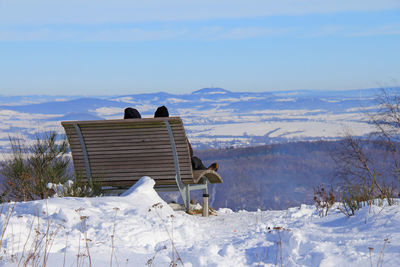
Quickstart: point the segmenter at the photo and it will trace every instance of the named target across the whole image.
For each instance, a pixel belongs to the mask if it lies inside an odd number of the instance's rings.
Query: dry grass
[[[81,211],[82,212],[85,208],[80,208],[76,210],[75,210],[78,214],[80,219],[81,227],[81,233],[83,234],[83,238],[85,247],[86,253],[80,253],[80,242],[81,238],[79,238],[79,247],[77,257],[77,266],[83,266],[84,262],[84,258],[87,257],[89,267],[93,266],[92,265],[92,262],[90,253],[89,244],[91,241],[87,236],[87,221],[89,217],[87,216],[82,215]]]
[[[154,211],[160,219],[165,230],[167,234],[171,244],[171,261],[170,266],[176,267],[178,262],[183,266],[184,266],[184,264],[175,245],[173,235],[173,226],[174,216],[172,215],[168,216],[167,220],[171,220],[171,226],[172,224],[171,232],[168,228],[164,218],[163,219],[159,211],[159,210],[163,208],[163,206],[161,203],[157,203],[151,206],[153,207],[149,209],[149,212]],[[151,264],[153,264],[155,256],[151,259]]]
[[[276,233],[278,237],[279,238],[275,241],[276,247],[275,264],[277,267],[278,263],[278,258],[279,260],[280,266],[283,267],[283,252],[282,241],[281,232],[286,231],[290,231],[290,229],[281,227],[277,227],[269,228],[268,226],[269,231],[268,232],[269,234],[273,234]]]
[[[117,264],[117,266],[119,266],[117,258],[115,252],[115,246],[114,241],[115,235],[116,221],[117,213],[119,210],[119,208],[118,207],[114,207],[113,209],[115,212],[113,222],[113,226],[112,235],[110,236],[111,242],[111,246],[112,246],[111,250],[110,267],[112,267],[113,262],[113,258],[114,258]]]

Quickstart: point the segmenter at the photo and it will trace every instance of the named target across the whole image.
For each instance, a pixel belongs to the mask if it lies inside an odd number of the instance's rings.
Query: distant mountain
[[[221,88],[205,88],[192,92],[193,95],[201,94],[206,95],[225,94],[227,94],[232,93],[229,91]]]
[[[64,101],[52,101],[35,104],[30,104],[11,106],[0,106],[0,110],[3,109],[11,110],[25,113],[52,114],[66,114],[72,112],[76,113],[79,112],[83,114],[86,113],[90,113],[97,108],[106,107],[121,107],[122,105],[117,102],[113,101],[95,98],[80,98]]]
[[[41,95],[34,95],[14,96],[10,96],[0,95],[0,106],[11,106],[20,105],[35,104],[53,101],[63,101],[73,99],[77,97],[75,96],[69,96],[59,95],[55,96]]]
[[[364,110],[374,111],[375,105],[374,98],[379,93],[379,89],[370,89],[339,91],[328,91],[306,90],[271,92],[234,92],[221,88],[205,88],[186,94],[155,93],[91,97],[73,96],[0,96],[0,152],[8,149],[8,136],[18,134],[27,140],[31,138],[35,132],[51,129],[57,129],[61,132],[60,122],[66,120],[90,120],[123,118],[123,109],[129,106],[137,108],[141,113],[143,117],[152,117],[156,108],[162,105],[167,106],[172,116],[181,116],[192,144],[198,148],[263,145],[265,144],[292,141],[313,140],[329,140],[336,139],[342,135],[344,128],[353,129],[356,134],[361,136],[373,131],[367,121]]]

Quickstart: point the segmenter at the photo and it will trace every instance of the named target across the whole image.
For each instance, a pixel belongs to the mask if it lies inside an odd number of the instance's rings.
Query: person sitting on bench
[[[212,163],[207,169],[198,157],[194,156],[193,155],[193,150],[190,143],[188,139],[187,140],[187,141],[189,148],[191,160],[192,168],[194,170],[206,170],[206,169],[217,171],[219,166],[218,165],[216,162]],[[169,117],[169,113],[167,108],[164,106],[159,106],[155,112],[154,117],[154,118],[161,117]]]

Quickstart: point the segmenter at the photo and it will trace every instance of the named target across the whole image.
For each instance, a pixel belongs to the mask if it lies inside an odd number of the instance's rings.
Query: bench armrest
[[[209,183],[222,183],[223,181],[220,175],[216,172],[212,170],[193,170],[193,175],[194,181],[195,183],[199,183],[201,180],[201,178],[205,177],[208,179]]]

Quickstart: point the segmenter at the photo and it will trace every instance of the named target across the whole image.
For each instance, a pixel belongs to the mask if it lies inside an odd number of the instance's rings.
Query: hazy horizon
[[[177,92],[159,91],[155,90],[147,91],[134,90],[130,93],[112,93],[114,92],[106,93],[108,92],[100,93],[76,93],[72,94],[62,93],[43,93],[37,94],[33,93],[25,94],[0,93],[0,96],[5,97],[14,97],[43,96],[57,96],[64,97],[62,96],[73,97],[103,97],[121,96],[128,95],[151,94],[164,93],[174,95],[183,95],[192,94],[197,91],[205,89],[222,89],[234,93],[275,93],[298,92],[304,91],[307,92],[339,92],[358,91],[362,92],[363,91],[390,88],[399,88],[399,86],[383,86],[381,87],[367,88],[333,89],[329,90],[319,89],[299,89],[277,90],[260,91],[252,90],[231,90],[226,88],[218,87],[204,87],[196,89],[189,89],[185,91],[181,92]]]

